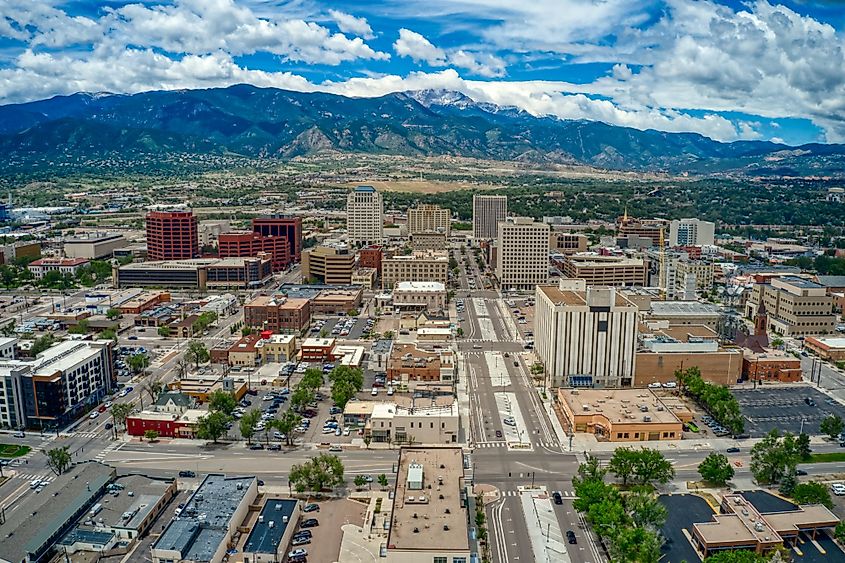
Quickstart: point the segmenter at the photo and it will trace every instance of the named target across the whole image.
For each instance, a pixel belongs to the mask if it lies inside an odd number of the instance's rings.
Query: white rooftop
[[[443,283],[434,281],[401,281],[396,284],[395,291],[414,291],[437,292],[445,292],[445,286]]]

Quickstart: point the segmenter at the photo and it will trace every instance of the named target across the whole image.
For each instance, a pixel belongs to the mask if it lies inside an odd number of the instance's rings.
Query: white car
[[[653,389],[662,387],[661,383],[658,382],[648,383],[648,388]]]
[[[837,496],[841,496],[845,495],[845,484],[841,483],[834,483],[832,484],[831,485],[831,489],[833,493]]]
[[[512,426],[516,426],[516,422],[514,418],[512,417],[508,417],[504,419],[503,420],[504,424]]]
[[[675,382],[667,382],[662,385],[665,388],[675,388],[677,387],[677,383]]]
[[[307,556],[307,550],[303,548],[297,548],[288,553],[288,557],[289,559],[293,559],[301,557]]]
[[[377,396],[378,394],[378,389],[377,387],[373,387],[371,392],[371,396]]]
[[[94,411],[89,414],[89,419],[93,419],[91,420],[98,418],[98,417],[100,413],[98,411]]]

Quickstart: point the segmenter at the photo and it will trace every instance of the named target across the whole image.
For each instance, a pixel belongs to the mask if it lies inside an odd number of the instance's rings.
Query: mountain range
[[[477,102],[458,92],[434,90],[395,93],[375,98],[352,98],[323,93],[306,93],[242,85],[225,88],[148,92],[131,95],[81,93],[26,103],[0,106],[0,157],[8,170],[22,171],[60,165],[71,168],[108,160],[157,162],[171,155],[229,155],[252,159],[289,158],[329,151],[416,156],[450,155],[498,160],[589,165],[602,168],[644,171],[802,176],[845,174],[845,145],[812,144],[796,147],[761,141],[718,142],[698,134],[633,129],[598,122],[534,116],[520,109]]]

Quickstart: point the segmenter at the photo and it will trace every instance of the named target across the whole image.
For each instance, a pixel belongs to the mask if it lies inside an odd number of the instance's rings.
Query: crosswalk
[[[75,432],[72,434],[76,437],[91,438],[95,438],[99,436],[99,433],[95,431],[85,431],[83,432]]]
[[[40,480],[42,484],[47,484],[53,481],[56,475],[51,474],[45,475],[45,474],[30,472],[16,472],[13,476],[13,478],[27,481],[31,481],[36,479]]]
[[[472,448],[481,448],[485,449],[490,448],[507,448],[508,443],[504,441],[492,441],[488,442],[478,442],[473,444]],[[558,448],[560,447],[559,443],[539,441],[534,443],[534,447]]]
[[[519,497],[523,491],[515,490],[504,490],[500,492],[501,496],[506,497]],[[577,498],[577,497],[574,491],[560,490],[561,497],[565,499],[573,499]]]
[[[100,461],[104,460],[109,454],[120,449],[125,443],[121,441],[117,441],[111,443],[107,446],[103,450],[96,454],[95,458]]]

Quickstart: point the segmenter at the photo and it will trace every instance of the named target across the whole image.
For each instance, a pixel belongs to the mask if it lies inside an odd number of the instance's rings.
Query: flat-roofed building
[[[251,529],[240,551],[243,563],[277,563],[285,559],[285,550],[291,540],[301,513],[300,504],[296,499],[280,498],[267,498],[255,519],[244,524],[251,524]]]
[[[638,327],[638,307],[613,287],[587,287],[583,280],[561,280],[558,286],[537,286],[534,330],[536,351],[548,373],[554,386],[583,386],[616,387],[632,385],[635,371]]]
[[[373,442],[416,445],[433,445],[457,443],[459,431],[459,415],[457,402],[453,401],[447,405],[407,406],[391,403],[375,403],[368,422],[364,428],[365,436],[369,436]]]
[[[307,338],[301,343],[300,357],[302,361],[311,362],[317,362],[330,361],[334,359],[333,351],[335,347],[336,342],[334,338]]]
[[[507,196],[503,195],[491,195],[473,194],[473,237],[476,241],[497,239],[498,233],[498,223],[505,220],[507,216],[508,206]]]
[[[807,337],[804,341],[804,347],[826,360],[837,362],[845,360],[845,337]]]
[[[79,270],[89,264],[89,260],[84,258],[40,258],[29,263],[27,267],[36,279],[41,279],[49,272],[57,272],[65,276],[75,276]]]
[[[175,260],[185,260],[199,257],[198,219],[192,210],[179,210],[177,211],[150,211],[146,216],[147,255],[150,261]]]
[[[445,233],[439,232],[423,232],[415,233],[410,236],[411,247],[415,250],[429,250],[442,251],[446,249],[447,245],[447,237]]]
[[[151,291],[142,291],[133,297],[123,302],[116,306],[122,314],[132,314],[136,315],[153,308],[161,303],[170,302],[171,296],[169,292]]]
[[[617,235],[624,237],[630,235],[650,239],[652,246],[657,246],[660,238],[661,230],[664,230],[664,237],[668,236],[666,220],[656,219],[641,219],[628,217],[627,212],[624,216],[617,218]]]
[[[744,380],[755,382],[765,382],[763,381],[786,383],[803,381],[803,372],[800,359],[785,351],[768,347],[760,349],[755,346],[754,349],[742,347],[743,361],[742,375]]]
[[[261,330],[269,330],[275,333],[300,333],[308,327],[311,319],[311,305],[309,299],[297,298],[288,298],[278,295],[269,296],[261,295],[244,305],[244,325]]]
[[[464,480],[464,463],[463,452],[460,447],[403,447],[400,452],[386,551],[386,563],[450,563],[469,562],[472,551],[469,538],[467,507],[467,492]]]
[[[447,294],[445,285],[439,282],[416,282],[404,281],[396,284],[393,293],[393,306],[402,309],[406,309],[436,311],[443,311],[446,307],[446,300]]]
[[[374,289],[376,285],[376,280],[378,271],[373,268],[359,267],[352,271],[351,285],[359,285],[365,289],[370,290]]]
[[[445,285],[448,281],[448,271],[449,261],[447,253],[432,251],[416,251],[409,255],[399,255],[382,259],[382,289],[393,289],[398,282],[438,282]]]
[[[589,239],[586,235],[574,233],[555,231],[551,231],[550,236],[549,248],[551,252],[566,254],[573,254],[587,251],[589,243]]]
[[[703,246],[707,245],[712,246],[714,243],[715,223],[692,218],[671,220],[669,234],[669,243],[671,247],[684,246]]]
[[[264,286],[272,277],[272,263],[267,255],[263,254],[255,258],[200,259],[190,260],[154,261],[127,264],[113,267],[113,283],[116,288],[135,287],[160,287],[210,289],[250,289]]]
[[[414,344],[402,344],[396,343],[393,347],[388,360],[386,372],[388,380],[399,381],[406,385],[413,387],[416,382],[432,381],[439,382],[454,382],[455,370],[455,361],[453,351],[446,349],[428,350],[420,349]]]
[[[379,273],[381,272],[383,255],[383,248],[379,245],[372,245],[359,249],[358,254],[358,266],[362,268],[373,268]]]
[[[229,543],[238,531],[239,526],[244,520],[257,496],[257,480],[254,476],[248,477],[230,477],[220,474],[208,474],[184,506],[178,518],[173,519],[151,547],[150,555],[153,563],[174,563],[179,562],[202,563],[221,563],[229,550]]]
[[[715,268],[713,263],[699,260],[679,260],[675,266],[676,270],[676,281],[675,286],[677,291],[683,292],[686,288],[688,276],[694,277],[695,281],[694,289],[701,294],[708,293],[713,289]]]
[[[303,280],[314,279],[321,283],[337,285],[349,285],[355,265],[355,255],[346,244],[337,243],[330,245],[323,245],[305,250],[302,254],[302,270]]]
[[[530,218],[518,217],[503,221],[498,224],[495,270],[501,289],[532,290],[539,284],[547,283],[549,276],[549,240],[550,228],[548,224],[537,222]]]
[[[66,239],[63,246],[65,258],[81,258],[89,260],[97,260],[107,258],[111,258],[115,249],[120,248],[125,245],[126,240],[122,234],[118,233],[88,233],[80,236],[76,236]]]
[[[833,311],[834,307],[833,297],[828,294],[826,287],[809,279],[789,275],[770,278],[769,283],[755,283],[745,307],[747,318],[754,319],[761,302],[764,301],[767,315],[767,330],[782,336],[809,336],[833,333],[836,325],[836,316]]]
[[[643,304],[644,317],[650,321],[666,321],[671,325],[692,325],[705,326],[714,331],[718,328],[721,316],[720,306],[710,303],[694,301],[663,301],[647,299]]]
[[[249,231],[244,232],[231,232],[220,234],[218,242],[218,253],[221,258],[250,257],[255,257],[262,253],[268,255],[271,260],[273,271],[278,272],[283,271],[293,260],[290,244],[286,237],[278,236],[265,236],[260,233]]]
[[[450,234],[450,211],[435,204],[420,204],[415,207],[408,209],[407,216],[407,222],[408,234],[412,236],[416,234],[429,232],[434,233],[440,233],[448,237]]]
[[[649,389],[557,389],[556,411],[563,427],[566,431],[593,434],[601,441],[623,442],[670,440],[678,440],[682,438],[683,424],[693,419],[693,414],[679,403],[665,403]]]
[[[619,256],[604,256],[593,253],[580,253],[567,256],[560,265],[563,274],[568,278],[582,279],[586,281],[587,285],[624,287],[631,286],[646,286],[648,282],[648,263],[644,259]]]
[[[382,195],[371,186],[358,186],[349,192],[347,199],[347,236],[350,243],[361,245],[381,244],[384,239],[383,223],[384,209]]]
[[[262,364],[270,362],[280,363],[294,360],[297,350],[296,346],[297,342],[296,337],[292,334],[273,334],[268,338],[264,338],[259,341],[256,346]]]
[[[285,215],[277,214],[273,215],[252,218],[252,231],[258,233],[265,237],[281,237],[287,240],[292,260],[298,262],[301,260],[302,244],[302,218]]]
[[[356,310],[361,306],[363,295],[363,288],[360,286],[347,286],[341,287],[325,289],[319,292],[311,301],[311,306],[313,314],[329,314],[346,313],[352,310]]]

